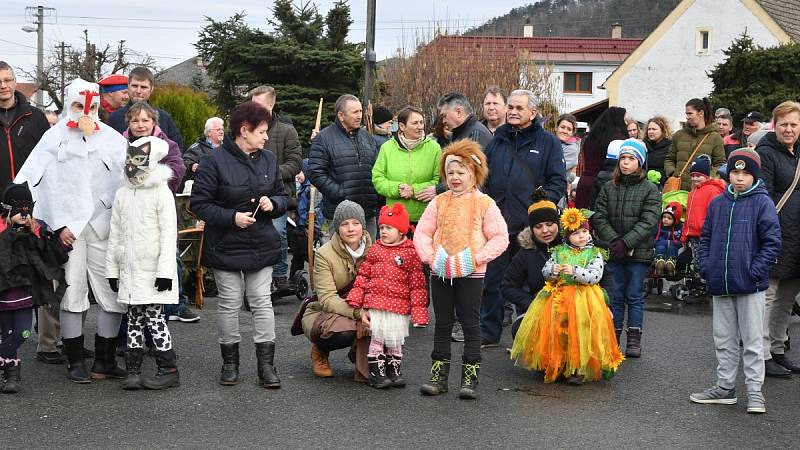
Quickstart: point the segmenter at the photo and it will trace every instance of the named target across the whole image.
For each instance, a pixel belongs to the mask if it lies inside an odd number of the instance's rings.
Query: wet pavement
[[[739,379],[740,399],[736,406],[694,405],[687,400],[690,393],[713,385],[715,363],[711,333],[710,304],[702,303],[687,305],[666,297],[651,296],[647,299],[642,359],[625,361],[614,380],[573,387],[561,383],[544,384],[540,376],[512,365],[503,347],[511,345],[508,329],[504,334],[501,347],[484,350],[478,401],[464,401],[457,399],[457,363],[451,375],[451,392],[437,398],[421,397],[417,387],[426,380],[433,329],[413,329],[405,347],[404,373],[410,386],[381,392],[353,382],[353,370],[343,350],[331,354],[336,377],[318,380],[310,371],[309,346],[304,336],[290,337],[289,329],[298,302],[294,296],[276,301],[277,367],[284,386],[276,392],[257,387],[250,317],[242,314],[242,383],[226,388],[215,383],[221,365],[216,336],[216,300],[209,297],[198,324],[170,323],[179,356],[181,387],[164,391],[121,391],[118,381],[106,380],[78,386],[65,379],[64,368],[34,361],[36,335],[23,346],[23,393],[0,396],[0,440],[3,448],[169,448],[173,447],[226,448],[421,448],[537,448],[615,447],[678,448],[795,448],[800,400],[800,375],[785,380],[767,379],[764,388],[769,413],[757,417],[746,414],[743,382]],[[89,313],[87,329],[94,330],[95,312]],[[455,362],[459,357],[462,344],[453,344]],[[791,335],[798,336],[800,324],[792,323]],[[153,370],[152,360],[146,359],[145,372]],[[789,355],[800,360],[800,351],[792,350]]]

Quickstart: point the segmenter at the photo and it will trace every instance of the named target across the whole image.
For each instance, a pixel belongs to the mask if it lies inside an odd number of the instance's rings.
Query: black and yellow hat
[[[549,199],[545,190],[541,186],[532,193],[532,202],[528,209],[528,220],[530,228],[532,228],[539,223],[546,222],[559,223],[559,212],[556,204]]]

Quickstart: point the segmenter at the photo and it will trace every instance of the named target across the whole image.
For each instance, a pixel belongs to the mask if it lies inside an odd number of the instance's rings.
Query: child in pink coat
[[[431,265],[430,281],[435,317],[434,345],[430,380],[420,388],[423,395],[436,395],[447,392],[451,350],[451,333],[456,311],[462,325],[465,338],[461,380],[460,399],[473,399],[477,397],[476,391],[481,358],[479,318],[484,276],[487,264],[504,252],[509,242],[507,225],[493,199],[478,190],[488,175],[486,159],[479,145],[469,139],[450,144],[442,153],[441,178],[446,180],[448,191],[435,197],[427,207],[418,224],[414,238],[414,244],[422,262]]]

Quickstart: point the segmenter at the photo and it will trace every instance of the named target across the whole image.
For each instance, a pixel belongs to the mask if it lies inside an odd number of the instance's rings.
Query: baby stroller
[[[668,280],[675,283],[669,289],[670,294],[675,300],[690,303],[703,300],[707,295],[705,283],[700,276],[698,268],[692,257],[692,252],[688,244],[678,256],[676,276]]]

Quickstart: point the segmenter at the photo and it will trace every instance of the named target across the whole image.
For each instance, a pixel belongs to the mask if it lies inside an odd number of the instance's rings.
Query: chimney
[[[526,18],[525,25],[524,23],[523,30],[523,37],[530,38],[534,37],[533,36],[533,26],[530,22],[530,18]]]
[[[622,27],[620,23],[616,22],[612,23],[612,27],[611,36],[612,39],[621,39],[622,37]]]

